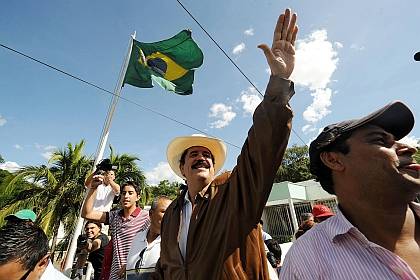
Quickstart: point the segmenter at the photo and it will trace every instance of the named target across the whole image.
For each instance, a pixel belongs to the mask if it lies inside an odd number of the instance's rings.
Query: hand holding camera
[[[85,248],[88,242],[88,237],[85,235],[79,235],[78,239],[77,240],[77,248],[80,249],[80,250]]]

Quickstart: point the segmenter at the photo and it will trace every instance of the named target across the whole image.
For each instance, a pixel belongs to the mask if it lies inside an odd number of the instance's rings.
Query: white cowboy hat
[[[224,164],[226,157],[227,150],[226,146],[222,140],[216,138],[208,137],[204,135],[200,134],[192,134],[194,135],[174,138],[169,144],[167,148],[167,160],[172,170],[180,177],[184,179],[185,177],[183,176],[179,167],[180,161],[182,155],[185,150],[191,147],[197,146],[201,146],[209,149],[212,154],[214,158],[215,164],[214,163],[215,174],[217,174],[220,170]]]

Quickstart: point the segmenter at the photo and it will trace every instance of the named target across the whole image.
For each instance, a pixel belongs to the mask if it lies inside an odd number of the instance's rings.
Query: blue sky
[[[299,32],[297,46],[297,64],[293,79],[296,84],[296,93],[291,103],[295,113],[294,129],[306,144],[317,135],[318,130],[329,123],[364,115],[395,99],[407,102],[416,116],[420,108],[420,75],[420,63],[413,60],[414,53],[420,50],[418,27],[420,23],[420,12],[415,1],[325,1],[220,0],[206,1],[185,0],[181,1],[229,54],[260,90],[264,90],[269,77],[264,56],[256,46],[260,43],[271,43],[273,29],[279,13],[288,6],[298,13]],[[180,96],[165,92],[161,88],[143,89],[125,86],[122,93],[124,97],[239,146],[243,143],[252,121],[251,114],[259,99],[258,94],[174,0],[128,1],[6,1],[0,11],[0,43],[16,49],[112,91],[115,86],[130,36],[135,29],[139,41],[152,42],[171,37],[183,29],[192,29],[193,37],[204,52],[204,65],[196,72],[193,96]],[[0,47],[0,153],[8,163],[3,167],[45,164],[49,153],[56,148],[62,148],[69,142],[75,143],[85,138],[87,154],[94,155],[111,97],[107,94],[17,55]],[[169,172],[166,161],[166,146],[172,138],[197,132],[124,101],[119,101],[108,141],[118,153],[132,153],[142,158],[138,165],[145,171],[150,184],[165,179],[175,180],[174,175]],[[230,170],[235,164],[239,149],[228,144],[228,157],[225,168]],[[416,125],[408,140],[419,140],[420,127]],[[288,144],[303,144],[293,133]]]

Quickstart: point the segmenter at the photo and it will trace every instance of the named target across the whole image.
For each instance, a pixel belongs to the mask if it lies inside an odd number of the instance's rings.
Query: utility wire
[[[191,13],[180,1],[181,0],[176,0],[179,4],[185,11],[197,24],[203,31],[219,49],[226,57],[237,69],[252,86],[263,98],[264,96],[261,92],[256,86],[250,79],[241,69],[227,53],[218,43],[209,33],[200,23]],[[292,131],[305,146],[308,146],[305,142],[293,128],[292,127]]]
[[[114,96],[116,96],[116,94],[93,83],[76,76],[58,68],[30,56],[5,45],[0,43],[0,46],[11,51],[16,53],[26,58],[41,64],[49,68],[68,76],[79,81],[95,88],[101,91],[105,92]],[[125,101],[141,108],[148,111],[181,125],[189,128],[203,134],[206,134],[212,137],[217,137],[212,135],[211,135],[200,129],[194,127],[186,123],[177,120],[160,112],[140,104],[127,98],[120,96],[119,98]],[[223,141],[236,148],[240,149],[242,148],[238,146],[225,140]]]

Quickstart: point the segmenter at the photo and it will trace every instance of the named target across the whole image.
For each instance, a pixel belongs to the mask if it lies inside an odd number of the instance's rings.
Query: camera
[[[78,248],[82,248],[86,246],[88,239],[89,238],[85,235],[79,235],[78,239],[77,240],[77,246]]]
[[[113,165],[112,164],[110,160],[111,159],[105,158],[107,159],[104,159],[99,163],[96,165],[96,168],[95,175],[104,175],[105,172],[112,170],[117,170],[117,166]]]

